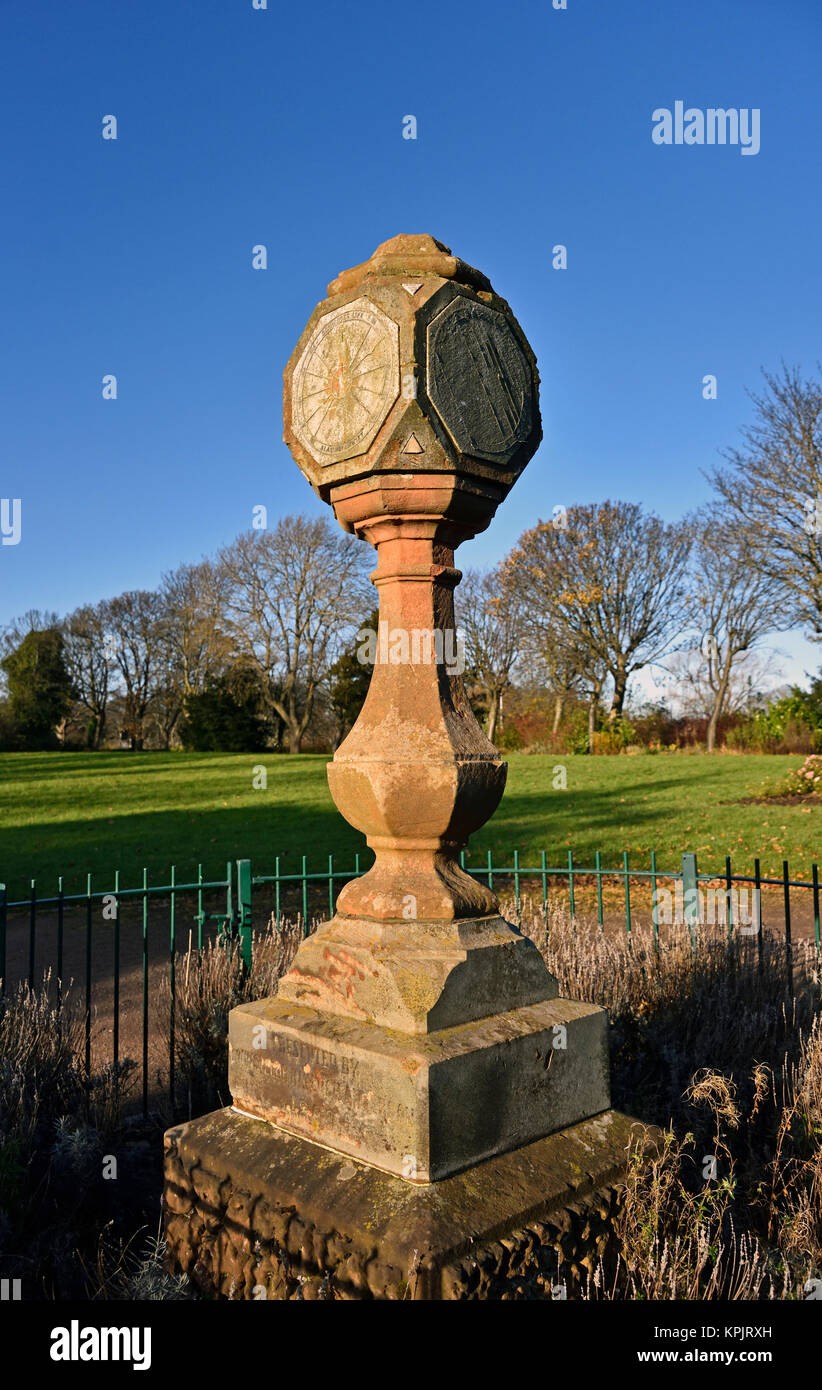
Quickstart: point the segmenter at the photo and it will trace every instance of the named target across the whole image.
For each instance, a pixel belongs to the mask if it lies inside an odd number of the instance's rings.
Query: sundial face
[[[433,318],[427,329],[427,393],[448,432],[461,452],[505,466],[531,433],[533,423],[531,370],[516,336],[504,314],[481,303],[459,295]]]
[[[368,449],[399,394],[399,327],[368,299],[361,297],[324,316],[317,325],[294,370],[292,386],[292,426],[297,439],[319,463],[330,464],[362,454]]]

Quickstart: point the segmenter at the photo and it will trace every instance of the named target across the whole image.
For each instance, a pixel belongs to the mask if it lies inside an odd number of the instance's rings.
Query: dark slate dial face
[[[508,321],[502,312],[460,296],[447,305],[428,325],[427,378],[428,395],[458,448],[464,453],[505,465],[532,430],[532,382],[529,364]]]

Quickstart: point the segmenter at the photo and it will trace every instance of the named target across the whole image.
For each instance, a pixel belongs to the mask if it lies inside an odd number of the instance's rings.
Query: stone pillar
[[[220,1168],[214,1145],[289,1154],[288,1171],[301,1174],[307,1203],[318,1166],[355,1160],[368,1201],[398,1205],[400,1188],[444,1183],[436,1200],[458,1202],[455,1175],[471,1171],[469,1190],[488,1189],[469,1224],[480,1239],[484,1222],[519,1229],[525,1216],[507,1191],[494,1195],[491,1161],[509,1155],[495,1179],[507,1188],[520,1160],[555,1203],[558,1148],[545,1139],[566,1132],[607,1136],[607,1157],[588,1166],[588,1189],[615,1176],[613,1137],[631,1123],[610,1113],[606,1014],[595,1006],[562,998],[536,947],[501,917],[495,895],[459,868],[458,853],[495,810],[503,793],[506,767],[477,724],[464,691],[454,619],[455,548],[485,528],[541,439],[536,360],[509,307],[482,276],[429,236],[399,236],[381,245],[369,261],[338,276],[306,326],[284,373],[285,439],[305,476],[344,527],[375,546],[380,613],[373,677],[360,718],[328,767],[330,789],[341,814],[366,835],[376,863],[340,892],[335,916],[302,944],[275,997],[239,1007],[231,1013],[229,1081],[234,1114],[207,1128],[211,1170]],[[171,1201],[191,1201],[198,1140],[191,1126],[170,1135]],[[388,1220],[382,1239],[396,1253],[405,1238]],[[239,1139],[251,1117],[265,1123],[253,1139]],[[311,1224],[335,1228],[333,1205]],[[280,1175],[268,1201],[286,1200]]]

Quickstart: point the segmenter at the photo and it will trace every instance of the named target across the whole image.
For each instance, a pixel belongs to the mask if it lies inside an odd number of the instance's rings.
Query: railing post
[[[303,927],[303,936],[307,937],[309,933],[309,925],[308,916],[309,910],[308,891],[307,868],[307,857],[303,854],[301,867],[302,887]],[[249,908],[250,906],[250,890],[249,892]]]
[[[542,900],[543,912],[547,919],[547,863],[546,852],[543,848],[541,852],[541,867],[542,889]]]
[[[688,928],[690,934],[692,949],[697,949],[697,935],[700,917],[697,859],[696,854],[685,852],[682,856],[682,877],[684,921]]]
[[[763,921],[761,891],[761,871],[759,858],[754,859],[754,871],[755,895],[754,899],[755,907],[758,966],[759,974],[763,972]]]
[[[29,953],[28,976],[29,988],[33,990],[34,986],[35,962],[36,907],[37,900],[36,885],[36,880],[31,878],[30,914],[29,927]]]
[[[820,917],[819,884],[818,866],[815,861],[812,866],[813,902],[814,934],[817,968],[820,966]],[[0,889],[0,912],[2,909],[2,893]]]
[[[654,947],[655,952],[658,953],[659,949],[658,899],[657,894],[657,881],[656,858],[655,850],[651,850],[650,854],[652,897],[652,927]]]
[[[783,879],[785,922],[785,938],[787,985],[789,994],[793,996],[793,973],[790,898],[790,884],[789,861],[785,860],[783,864]]]
[[[252,964],[252,910],[251,906],[252,876],[250,859],[236,860],[237,876],[237,896],[238,930],[241,960],[245,971],[250,972]]]
[[[63,878],[61,875],[58,879],[58,909],[57,932],[57,983],[58,997],[62,999],[63,989],[62,985],[63,967],[64,925],[64,899]]]
[[[623,867],[625,898],[625,913],[626,939],[630,949],[632,946],[632,936],[631,938],[632,926],[630,892],[629,863],[629,851],[623,851]]]
[[[176,865],[170,865],[170,876],[169,986],[170,998],[169,1033],[169,1101],[172,1118],[175,1113],[176,1040]]]
[[[85,941],[85,1011],[84,1018],[85,1040],[85,1071],[88,1078],[91,1074],[91,1004],[92,982],[92,898],[93,878],[91,873],[87,873]]]
[[[234,914],[233,898],[234,880],[232,861],[228,860],[226,864],[225,876],[226,890],[226,911],[224,921],[218,926],[218,940],[223,944],[231,938],[233,932]]]
[[[195,919],[198,931],[198,953],[202,951],[203,945],[203,929],[206,920],[204,910],[203,887],[202,889],[203,877],[202,863],[198,867],[197,913]]]
[[[120,901],[119,897],[120,877],[120,869],[115,869],[114,896],[113,969],[113,1061],[115,1082],[119,1085],[118,1077],[119,1063],[120,992]],[[173,920],[173,905],[172,907],[172,922]]]
[[[148,869],[143,866],[142,877],[143,883],[142,906],[142,1028],[143,1032],[142,1053],[142,1102],[144,1119],[148,1116],[149,1035],[149,986],[150,982],[148,928],[149,917],[148,910]]]
[[[6,960],[7,905],[7,890],[5,884],[0,883],[0,996],[5,992]]]

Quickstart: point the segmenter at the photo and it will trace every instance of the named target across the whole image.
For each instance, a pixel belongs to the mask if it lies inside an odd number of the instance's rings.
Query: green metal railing
[[[84,1062],[87,1076],[91,1074],[93,1000],[93,929],[111,928],[112,976],[112,1036],[111,1063],[116,1072],[120,1064],[121,986],[121,907],[134,900],[141,906],[139,926],[141,978],[142,1095],[143,1111],[148,1111],[149,1051],[149,903],[156,898],[168,898],[167,962],[170,996],[168,1067],[168,1094],[173,1098],[175,1090],[175,1017],[178,899],[187,899],[198,952],[202,950],[208,922],[217,923],[217,936],[228,937],[236,930],[234,865],[228,860],[224,879],[207,880],[199,864],[196,881],[177,883],[174,865],[167,884],[149,884],[148,869],[142,869],[142,886],[133,888],[121,887],[119,870],[114,871],[113,884],[108,888],[95,888],[92,873],[86,875],[86,892],[64,893],[64,878],[60,875],[55,896],[40,896],[36,879],[31,879],[29,897],[9,901],[6,886],[0,882],[0,995],[6,988],[9,913],[20,912],[28,917],[28,984],[34,988],[38,917],[47,911],[56,915],[56,941],[52,966],[58,991],[64,986],[64,954],[67,910],[78,909],[84,924],[83,978]],[[205,899],[216,891],[225,895],[222,911],[207,912]]]
[[[167,899],[167,939],[155,961],[164,959],[170,999],[168,1026],[168,1093],[171,1110],[175,1110],[175,1019],[178,969],[183,950],[201,951],[207,940],[223,940],[238,949],[244,969],[251,969],[254,927],[272,918],[277,931],[286,918],[301,917],[303,934],[310,932],[312,916],[333,915],[337,887],[368,871],[357,853],[353,867],[337,868],[333,854],[322,867],[309,869],[307,855],[300,856],[299,868],[284,866],[285,856],[275,858],[273,873],[254,873],[249,858],[227,863],[224,878],[206,879],[200,864],[196,879],[179,883],[173,866],[167,883],[151,884],[145,868],[138,887],[124,887],[116,870],[110,888],[95,887],[92,875],[87,874],[85,892],[65,893],[63,877],[58,879],[56,895],[41,896],[36,879],[31,879],[28,894],[11,900],[5,885],[0,884],[0,993],[6,986],[9,923],[28,938],[21,943],[28,970],[16,972],[35,986],[39,927],[45,913],[54,919],[50,963],[59,989],[63,987],[67,913],[79,916],[82,939],[82,1001],[86,1071],[91,1072],[93,1015],[95,1003],[95,930],[110,929],[111,975],[96,984],[97,999],[102,988],[111,989],[112,1027],[111,1060],[116,1070],[120,1062],[121,1020],[121,957],[124,932],[139,932],[140,1017],[143,1111],[147,1114],[149,1099],[150,983],[150,921],[153,908]],[[550,889],[566,883],[570,915],[576,918],[581,896],[592,896],[599,929],[605,930],[605,888],[613,884],[621,897],[624,931],[631,942],[638,888],[650,889],[652,940],[657,951],[665,916],[659,905],[664,891],[678,904],[675,921],[687,927],[694,950],[698,946],[700,922],[704,919],[701,885],[718,895],[723,924],[730,938],[736,930],[755,938],[760,962],[762,958],[762,888],[781,887],[788,989],[793,990],[791,890],[807,891],[811,896],[816,957],[820,963],[820,888],[817,864],[813,864],[811,880],[791,878],[787,860],[780,878],[762,876],[759,858],[754,861],[754,875],[733,874],[729,856],[723,874],[699,872],[695,853],[682,854],[679,871],[662,871],[652,851],[648,868],[633,867],[625,851],[620,867],[603,867],[601,851],[596,852],[593,865],[578,864],[571,849],[564,864],[550,866],[544,849],[537,864],[523,864],[516,850],[511,864],[496,863],[490,849],[482,865],[472,864],[466,851],[459,856],[462,868],[493,890],[504,884],[513,888],[516,917],[519,921],[524,892],[547,911]],[[733,895],[739,884],[752,887],[757,919],[751,927],[735,920]],[[120,910],[133,902],[138,910],[131,925],[122,926]]]

